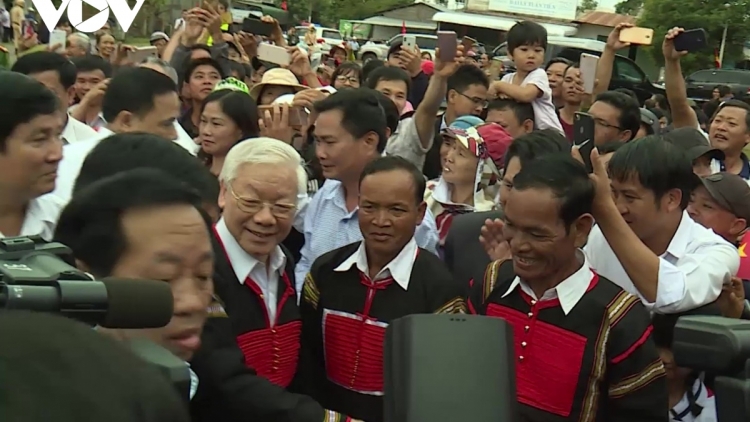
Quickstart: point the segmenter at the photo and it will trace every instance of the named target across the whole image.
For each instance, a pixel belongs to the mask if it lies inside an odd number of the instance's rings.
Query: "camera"
[[[675,361],[678,366],[705,372],[707,377],[707,384],[712,384],[716,399],[718,422],[744,422],[750,420],[750,321],[732,319],[715,316],[684,316],[679,318],[675,327],[673,347]]]
[[[168,283],[146,280],[133,280],[106,278],[100,281],[69,264],[74,262],[71,250],[63,244],[45,242],[40,236],[0,238],[0,311],[16,309],[53,313],[88,324],[93,328],[132,329],[157,328],[166,326],[172,318],[173,297]],[[171,381],[181,397],[189,401],[191,383],[190,370],[186,363],[161,346],[146,340],[138,339],[129,342],[128,347],[147,363],[155,367]]]

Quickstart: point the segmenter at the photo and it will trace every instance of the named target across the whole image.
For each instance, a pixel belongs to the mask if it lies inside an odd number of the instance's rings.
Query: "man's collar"
[[[590,287],[592,281],[596,275],[590,267],[585,254],[581,253],[583,256],[583,262],[581,266],[577,271],[550,290],[554,290],[556,297],[559,301],[564,314],[568,315],[570,312],[580,300]],[[508,289],[502,296],[504,298],[520,287],[524,292],[534,298],[535,294],[531,288],[517,276],[510,285]],[[544,298],[536,298],[537,301]]]
[[[408,288],[415,260],[418,253],[418,246],[413,236],[410,240],[393,260],[386,265],[377,275],[374,280],[381,279],[390,276],[406,291]],[[369,274],[369,268],[365,246],[365,241],[362,241],[355,253],[350,256],[333,270],[337,272],[345,272],[349,270],[354,266],[361,272],[365,274]]]
[[[226,253],[229,262],[234,272],[239,283],[243,285],[257,265],[265,266],[265,263],[260,262],[259,260],[247,253],[229,231],[223,218],[217,222],[215,228]],[[282,273],[286,264],[286,256],[278,245],[273,250],[269,258],[270,262],[270,272],[275,272]]]

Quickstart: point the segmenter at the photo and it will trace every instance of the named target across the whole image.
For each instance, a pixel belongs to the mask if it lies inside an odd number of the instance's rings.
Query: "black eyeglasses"
[[[456,91],[458,94],[469,100],[473,103],[477,105],[481,105],[483,108],[487,108],[489,103],[487,100],[482,99],[475,97],[471,97],[463,93]]]

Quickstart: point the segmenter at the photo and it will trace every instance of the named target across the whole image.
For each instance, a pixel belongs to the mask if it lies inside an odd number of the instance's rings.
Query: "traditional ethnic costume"
[[[305,280],[300,308],[302,314],[303,326],[300,378],[307,394],[312,395],[325,407],[368,422],[381,422],[383,418],[383,345],[386,328],[391,321],[410,314],[427,313],[464,313],[466,288],[455,282],[446,267],[434,254],[417,247],[416,241],[412,238],[399,254],[372,280],[368,275],[368,266],[364,243],[357,242],[329,252],[316,260]]]
[[[215,226],[214,248],[216,255],[214,277],[215,292],[221,300],[230,319],[237,342],[245,357],[246,364],[255,370],[258,374],[283,387],[289,386],[296,372],[299,354],[301,326],[294,279],[294,262],[288,252],[277,246],[271,255],[269,261],[271,269],[267,272],[265,264],[259,262],[244,251],[228,230],[222,218]],[[254,279],[255,275],[270,274],[267,281],[260,283]]]
[[[608,280],[596,274],[582,256],[583,265],[578,271],[539,298],[513,271],[512,261],[496,261],[488,266],[483,277],[473,279],[468,305],[470,312],[504,319],[513,327],[516,359],[517,394],[522,422],[666,422],[668,418],[668,399],[664,368],[652,339],[649,315],[639,298],[626,292]]]

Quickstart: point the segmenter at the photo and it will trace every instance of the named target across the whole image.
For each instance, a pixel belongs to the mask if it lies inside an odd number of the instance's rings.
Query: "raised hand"
[[[620,23],[611,31],[607,38],[606,45],[609,48],[616,51],[630,46],[630,43],[624,43],[620,41],[620,33],[622,29],[634,27],[629,23]]]
[[[512,259],[511,258],[510,244],[504,238],[503,231],[504,224],[502,220],[498,219],[491,220],[487,219],[483,227],[481,228],[479,240],[492,261]]]
[[[675,27],[670,29],[665,36],[662,46],[662,49],[665,60],[671,60],[675,61],[680,59],[680,58],[689,53],[686,51],[679,51],[675,50],[674,43],[674,39],[679,35],[684,32],[684,29],[680,27]]]

